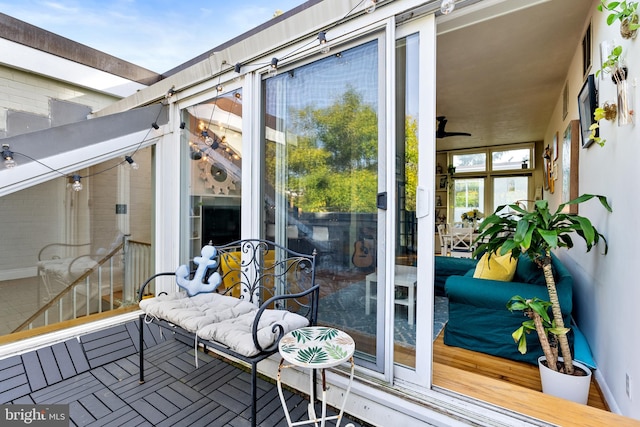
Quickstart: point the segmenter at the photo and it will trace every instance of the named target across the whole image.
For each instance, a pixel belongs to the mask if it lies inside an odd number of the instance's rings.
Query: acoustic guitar
[[[371,267],[374,263],[374,254],[375,248],[373,239],[367,239],[361,238],[354,243],[354,252],[352,258],[352,262],[356,267],[361,268],[366,268]]]

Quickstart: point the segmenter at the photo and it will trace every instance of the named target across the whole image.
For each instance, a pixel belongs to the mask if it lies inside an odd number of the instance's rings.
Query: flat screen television
[[[222,245],[240,239],[240,206],[203,206],[202,231],[202,243],[207,245],[210,241],[215,245]]]

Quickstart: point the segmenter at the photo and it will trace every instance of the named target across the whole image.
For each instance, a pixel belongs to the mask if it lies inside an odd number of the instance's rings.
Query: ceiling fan
[[[445,127],[447,122],[446,116],[437,116],[436,118],[438,122],[438,126],[436,132],[436,138],[442,138],[454,136],[471,136],[471,133],[461,132],[449,132],[445,131]]]

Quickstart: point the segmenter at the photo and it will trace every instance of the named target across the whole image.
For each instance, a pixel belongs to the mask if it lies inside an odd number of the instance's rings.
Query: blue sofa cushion
[[[463,275],[469,271],[473,271],[478,260],[467,258],[459,258],[443,256],[435,256],[434,273],[435,274],[434,281],[435,290],[437,295],[444,295],[444,289],[447,278],[453,275]]]
[[[542,286],[546,286],[544,276],[541,269],[527,256],[521,255],[518,260],[518,263],[513,281],[533,284],[537,284]]]

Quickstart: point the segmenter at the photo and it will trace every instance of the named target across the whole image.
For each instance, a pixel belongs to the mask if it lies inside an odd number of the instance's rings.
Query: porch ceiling
[[[445,115],[448,120],[446,131],[471,132],[471,137],[457,136],[437,140],[437,150],[447,150],[542,140],[554,109],[561,96],[571,62],[580,48],[592,2],[583,0],[522,1],[510,0],[480,9],[475,7],[462,8],[438,21],[437,56],[437,115]],[[569,102],[575,100],[578,94],[569,92]],[[505,7],[516,8],[511,13]]]

